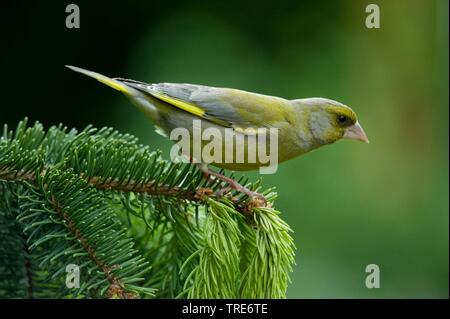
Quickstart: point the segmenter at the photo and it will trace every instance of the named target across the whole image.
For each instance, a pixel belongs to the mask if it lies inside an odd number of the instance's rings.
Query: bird
[[[174,130],[184,129],[193,136],[196,122],[201,134],[213,129],[226,136],[226,129],[234,134],[224,138],[219,149],[221,154],[212,161],[204,162],[202,158],[194,157],[193,150],[197,142],[201,151],[206,147],[208,141],[195,141],[191,138],[188,150],[183,152],[191,162],[197,164],[206,177],[218,178],[227,185],[217,192],[220,196],[233,189],[259,200],[263,207],[266,203],[264,196],[250,190],[233,179],[212,169],[211,166],[237,171],[246,171],[260,169],[268,163],[258,159],[249,161],[249,154],[260,148],[268,152],[273,151],[276,158],[276,164],[281,163],[312,151],[322,146],[334,143],[342,139],[354,140],[369,143],[369,139],[359,122],[356,113],[348,106],[332,99],[315,97],[311,98],[288,99],[236,89],[214,87],[202,85],[181,83],[155,83],[151,84],[129,79],[115,77],[111,78],[98,73],[66,64],[69,69],[95,79],[104,84],[126,95],[138,109],[144,113],[153,123],[157,131],[168,138]],[[276,147],[272,150],[269,138],[260,132],[276,132]],[[231,160],[224,160],[227,153],[232,153]],[[236,137],[248,137],[238,141]],[[254,143],[249,142],[250,138],[254,138]],[[241,157],[237,162],[238,152]]]

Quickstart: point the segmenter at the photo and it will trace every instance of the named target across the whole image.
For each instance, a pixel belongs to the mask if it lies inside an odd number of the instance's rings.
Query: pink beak
[[[368,138],[363,129],[359,123],[360,122],[356,122],[355,124],[346,128],[343,138],[346,139],[356,140],[361,141],[368,144],[369,142]]]

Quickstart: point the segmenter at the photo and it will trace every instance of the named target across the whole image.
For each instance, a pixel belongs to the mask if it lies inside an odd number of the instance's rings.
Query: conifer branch
[[[89,126],[79,133],[59,125],[45,131],[39,122],[29,127],[25,121],[20,122],[14,132],[5,128],[0,141],[0,296],[37,298],[60,297],[71,298],[90,297],[127,298],[150,297],[208,298],[283,298],[285,294],[294,258],[294,247],[289,228],[272,208],[259,209],[249,206],[245,195],[235,192],[228,198],[216,198],[214,194],[221,186],[219,180],[206,180],[198,169],[193,165],[171,163],[162,159],[159,153],[137,143],[137,139],[129,134],[121,134],[109,128],[97,130]],[[82,280],[78,289],[68,289],[65,284],[65,267],[68,263],[80,266]],[[251,190],[259,191],[259,182],[250,183],[245,178],[238,181]],[[276,195],[272,190],[265,190],[265,197],[272,203]]]
[[[65,222],[70,231],[81,244],[86,251],[88,252],[89,256],[105,275],[109,282],[108,297],[118,296],[123,299],[136,299],[137,296],[136,293],[131,293],[124,290],[123,285],[119,278],[113,275],[112,271],[112,267],[108,265],[104,262],[98,257],[95,249],[90,245],[88,241],[84,236],[82,232],[77,228],[76,224],[70,217],[63,209],[58,202],[54,195],[52,197],[51,202],[54,209],[58,214]]]

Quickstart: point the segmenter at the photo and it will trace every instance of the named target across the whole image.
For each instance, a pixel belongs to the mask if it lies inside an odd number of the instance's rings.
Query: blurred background
[[[297,248],[297,262],[288,293],[288,298],[448,298],[449,163],[448,80],[448,0],[425,1],[353,1],[179,1],[95,1],[76,1],[81,11],[81,29],[67,29],[65,8],[70,2],[8,2],[3,5],[0,30],[2,44],[0,59],[2,96],[0,102],[0,122],[14,126],[24,117],[43,122],[47,126],[60,123],[81,129],[91,123],[98,127],[109,126],[137,135],[143,143],[162,149],[168,159],[171,143],[155,133],[151,124],[118,92],[64,68],[67,63],[110,75],[150,82],[184,82],[236,88],[288,98],[327,97],[343,102],[355,109],[371,141],[370,145],[343,141],[281,165],[276,174],[263,176],[263,187],[276,187],[279,193],[276,205],[292,228]],[[369,29],[365,27],[366,5],[378,3],[381,13],[381,29]],[[365,285],[367,264],[377,264],[381,271],[381,288],[368,290]]]

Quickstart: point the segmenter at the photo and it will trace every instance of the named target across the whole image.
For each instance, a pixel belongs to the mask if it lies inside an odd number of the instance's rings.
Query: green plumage
[[[291,100],[234,89],[209,87],[201,85],[168,83],[148,84],[138,81],[119,78],[111,79],[97,73],[69,66],[73,70],[90,76],[126,94],[140,110],[144,112],[165,135],[169,136],[174,129],[184,128],[193,134],[193,120],[200,120],[202,129],[216,128],[225,135],[224,130],[231,127],[236,134],[253,135],[258,135],[258,129],[264,128],[268,129],[273,128],[278,129],[278,162],[282,162],[303,154],[324,145],[333,143],[343,138],[358,140],[368,142],[366,135],[359,124],[355,113],[347,106],[332,100],[321,98],[312,98]],[[226,163],[222,160],[210,163],[213,165],[234,170],[249,170],[258,168],[263,164],[258,161],[254,163],[248,161]],[[236,153],[243,149],[246,157],[249,152],[254,151],[245,140],[240,144],[236,144],[227,150],[227,145],[231,145],[233,141],[224,139],[223,144],[223,151]],[[202,149],[208,141],[202,141]]]

